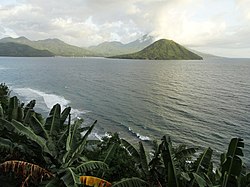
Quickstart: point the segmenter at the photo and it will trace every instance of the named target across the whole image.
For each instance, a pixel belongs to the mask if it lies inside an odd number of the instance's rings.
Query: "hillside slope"
[[[12,43],[8,42],[9,43],[0,43],[0,56],[6,56],[23,57],[50,57],[54,56],[54,54],[47,50],[41,50],[35,49],[27,45],[20,44],[16,43]]]
[[[57,56],[79,56],[77,57],[89,56],[93,55],[93,53],[83,48],[81,48],[76,46],[70,45],[58,39],[46,39],[44,40],[32,41],[24,37],[14,38],[8,37],[0,40],[0,43],[5,43],[9,42],[27,45],[33,48],[41,50],[47,50],[51,52]]]
[[[94,53],[98,54],[100,56],[112,56],[131,53],[137,52],[148,46],[153,43],[154,39],[153,37],[148,35],[145,35],[140,38],[136,40],[126,44],[124,44],[120,42],[115,41],[109,42],[104,42],[96,46],[92,46],[88,48],[88,49]]]

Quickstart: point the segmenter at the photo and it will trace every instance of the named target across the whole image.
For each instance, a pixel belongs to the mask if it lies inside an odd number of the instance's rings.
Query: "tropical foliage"
[[[137,145],[133,145],[124,139],[121,139],[117,133],[111,133],[100,140],[89,139],[89,136],[92,132],[97,122],[95,121],[88,126],[83,125],[83,119],[78,119],[72,120],[70,114],[71,108],[68,107],[62,110],[59,104],[54,105],[46,119],[34,110],[35,103],[34,99],[26,105],[20,102],[16,96],[10,97],[10,92],[8,88],[5,84],[0,84],[0,91],[0,186],[44,186],[48,187],[59,186],[85,186],[144,187],[198,187],[211,186],[229,187],[233,186],[238,187],[245,187],[250,186],[250,174],[243,163],[243,151],[244,143],[242,139],[238,138],[233,138],[230,143],[227,151],[221,155],[221,162],[215,167],[213,160],[213,151],[210,147],[206,149],[197,156],[198,152],[197,148],[182,145],[178,146],[173,146],[170,138],[165,136],[158,142],[154,141],[145,148],[145,144],[141,142]]]

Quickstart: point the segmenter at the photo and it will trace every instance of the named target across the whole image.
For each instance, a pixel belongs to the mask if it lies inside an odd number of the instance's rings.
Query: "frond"
[[[178,160],[178,159],[187,158],[191,156],[195,153],[196,153],[197,149],[195,148],[186,148],[179,150],[179,151],[174,153],[175,158]]]
[[[44,125],[40,123],[40,121],[34,116],[36,115],[32,115],[31,117],[30,115],[30,125],[35,134],[37,134],[37,135],[42,137],[47,140],[49,139],[49,136],[47,132],[44,127]]]
[[[125,140],[123,139],[121,139],[121,143],[130,155],[132,155],[137,162],[140,162],[140,155],[139,153],[134,146]]]
[[[61,126],[63,125],[69,115],[70,115],[71,107],[66,107],[61,114],[60,122]]]
[[[96,187],[111,187],[111,183],[103,179],[91,176],[80,176],[80,182],[85,185],[93,187],[93,186]]]
[[[58,132],[60,129],[60,120],[61,110],[61,106],[59,104],[55,104],[57,105],[54,105],[49,114],[49,116],[46,120],[45,124],[45,128],[49,133],[50,136],[54,136],[58,134]]]
[[[54,177],[54,174],[53,174],[47,170],[35,164],[30,163],[23,161],[15,160],[11,160],[9,161],[5,161],[4,163],[0,164],[0,170],[4,172],[5,173],[13,172],[17,175],[21,175],[24,178],[26,178],[25,180],[29,180],[27,178],[32,178],[37,181],[42,181],[45,177],[45,179],[49,179]]]
[[[13,149],[13,144],[9,139],[1,138],[0,136],[0,151],[6,151],[11,152]]]
[[[79,173],[83,174],[87,172],[87,171],[100,170],[98,169],[107,170],[109,168],[107,164],[101,161],[90,161],[86,162],[82,164],[77,167],[76,168],[77,173]]]
[[[75,160],[83,151],[87,141],[87,139],[89,135],[92,131],[94,127],[97,122],[98,121],[95,121],[84,135],[79,143],[77,147],[72,153],[68,152],[69,153],[65,155],[64,158],[65,165],[68,166],[72,164]],[[69,160],[67,159],[70,158]]]
[[[139,178],[133,177],[131,178],[123,179],[120,181],[113,184],[112,187],[143,187],[148,186],[147,182],[146,182],[143,180]]]
[[[230,178],[234,180],[234,178],[240,176],[242,169],[242,159],[239,157],[244,156],[242,149],[243,147],[244,149],[244,144],[243,139],[239,138],[233,138],[230,143],[228,149],[224,163],[222,165],[223,182],[222,187],[227,186],[230,180]]]
[[[139,142],[139,150],[141,165],[145,174],[147,175],[149,170],[148,165],[148,163],[146,153],[143,145],[142,142]]]
[[[61,178],[61,179],[64,183],[66,187],[77,187],[77,184],[80,184],[79,176],[75,174],[73,170],[71,168],[67,168],[64,172],[65,173]]]
[[[206,149],[198,158],[195,162],[194,164],[195,166],[195,172],[193,172],[194,179],[192,180],[191,185],[192,186],[194,186],[195,182],[199,182],[201,181],[199,177],[202,173],[203,176],[203,174],[207,174],[211,165],[211,160],[213,151],[210,147]],[[199,183],[198,183],[199,185],[201,184]]]
[[[172,187],[179,187],[179,183],[177,177],[176,169],[174,161],[174,158],[172,152],[172,144],[170,138],[167,140],[166,136],[163,136],[162,143],[162,156],[165,167],[166,168],[168,172],[167,177],[168,185]]]
[[[46,144],[46,140],[43,138],[35,134],[31,128],[25,126],[21,123],[15,120],[12,120],[12,122],[10,122],[6,120],[0,118],[0,123],[5,126],[8,130],[12,131],[14,130],[16,134],[19,134],[24,135],[29,139],[35,142],[46,152],[50,154],[50,152]]]
[[[207,173],[210,166],[210,165],[213,151],[210,147],[206,149],[198,158],[195,162],[194,164],[195,166],[195,172],[196,174],[204,172],[205,173]]]

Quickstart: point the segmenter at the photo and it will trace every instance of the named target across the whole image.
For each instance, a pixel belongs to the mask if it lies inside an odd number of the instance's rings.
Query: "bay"
[[[60,57],[44,58],[32,58],[0,57],[0,82],[4,82],[11,87],[12,95],[17,94],[26,104],[29,100],[36,99],[36,110],[46,114],[55,103],[59,103],[64,107],[70,105],[73,109],[72,113],[76,117],[84,117],[87,124],[95,119],[99,120],[93,136],[100,138],[107,132],[119,132],[121,137],[125,137],[132,142],[154,140],[159,140],[164,135],[170,136],[174,143],[200,146],[204,148],[209,146],[216,151],[216,155],[226,150],[231,137],[240,137],[244,139],[245,145],[244,151],[246,164],[250,166],[250,133],[249,129],[250,121],[250,59],[241,59],[213,58],[200,61],[157,61],[135,60],[122,60],[99,58],[64,58]]]

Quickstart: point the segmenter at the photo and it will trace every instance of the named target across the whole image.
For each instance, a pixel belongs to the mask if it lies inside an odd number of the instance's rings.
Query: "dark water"
[[[75,116],[79,116],[89,119],[95,119],[99,121],[94,135],[98,137],[104,135],[106,131],[119,131],[122,137],[127,137],[132,141],[155,139],[159,140],[165,134],[171,136],[174,142],[205,147],[211,146],[218,153],[226,150],[231,137],[240,137],[244,139],[246,145],[244,151],[247,163],[250,164],[250,59],[214,59],[199,61],[148,61],[120,60],[97,58],[9,58],[1,57],[0,62],[0,81],[8,84],[12,90],[26,101],[33,99],[37,99],[37,110],[46,111],[58,102],[65,106],[69,105],[73,107]]]

